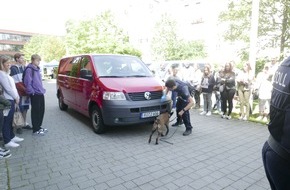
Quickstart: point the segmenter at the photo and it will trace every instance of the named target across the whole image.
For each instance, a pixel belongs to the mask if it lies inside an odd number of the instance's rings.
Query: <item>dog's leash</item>
[[[170,122],[174,121],[177,117],[177,115],[175,118],[169,121]]]
[[[171,136],[167,137],[161,137],[160,140],[161,141],[165,142],[169,144],[173,145],[173,143],[166,140],[167,139],[169,139],[173,137],[173,136],[176,132],[178,127],[177,126],[174,132],[173,132]],[[174,121],[177,117],[177,115],[175,118],[170,121],[170,122]]]

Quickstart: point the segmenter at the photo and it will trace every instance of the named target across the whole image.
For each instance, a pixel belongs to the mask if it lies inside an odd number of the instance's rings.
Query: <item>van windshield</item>
[[[144,63],[138,58],[133,56],[113,55],[95,55],[93,56],[94,62],[94,66],[98,76],[101,77],[149,77],[153,76],[152,73]]]

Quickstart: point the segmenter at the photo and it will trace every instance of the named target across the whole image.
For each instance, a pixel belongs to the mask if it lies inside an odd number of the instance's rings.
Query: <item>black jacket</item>
[[[290,57],[288,57],[279,67],[276,72],[273,79],[273,88],[271,97],[270,110],[270,121],[268,125],[269,132],[270,132],[274,139],[290,152]]]

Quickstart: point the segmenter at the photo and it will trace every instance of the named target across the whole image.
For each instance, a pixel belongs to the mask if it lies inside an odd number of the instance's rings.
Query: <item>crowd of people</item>
[[[200,101],[202,95],[203,102],[200,115],[211,116],[213,111],[220,114],[223,119],[231,119],[232,117],[233,108],[238,104],[240,109],[238,118],[245,121],[249,120],[250,115],[253,110],[251,103],[253,99],[253,93],[255,93],[259,96],[257,98],[259,114],[255,119],[267,123],[269,118],[268,116],[269,112],[273,76],[279,65],[276,59],[272,59],[271,62],[265,64],[262,71],[255,76],[252,71],[251,65],[247,62],[243,64],[241,69],[238,69],[233,61],[228,62],[216,69],[215,70],[211,64],[205,64],[203,70],[197,67],[197,64],[193,64],[185,63],[181,65],[172,64],[170,69],[165,73],[163,73],[163,80],[166,81],[170,79],[177,80],[189,84],[196,89],[192,95],[195,104],[194,108],[200,109],[201,105]],[[176,92],[172,90],[173,109],[175,109],[178,96]],[[177,126],[183,123],[179,120],[172,126]]]
[[[0,55],[0,141],[4,141],[0,147],[0,158],[7,158],[11,156],[9,148],[15,148],[20,146],[20,144],[24,139],[14,134],[22,134],[22,129],[32,130],[32,135],[44,135],[47,131],[47,129],[41,127],[44,116],[45,106],[44,99],[45,89],[43,88],[42,79],[39,66],[41,59],[39,55],[35,54],[31,56],[31,62],[27,66],[23,54],[17,53],[14,56],[14,61],[8,56]],[[24,120],[24,125],[20,128],[13,127],[13,122],[15,109],[19,107],[21,113]],[[26,121],[27,112],[30,108],[31,105],[31,118],[32,126]]]

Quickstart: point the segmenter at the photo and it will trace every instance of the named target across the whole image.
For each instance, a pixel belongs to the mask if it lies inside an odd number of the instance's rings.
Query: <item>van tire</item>
[[[68,109],[68,105],[66,105],[63,101],[63,97],[61,93],[58,98],[58,102],[60,110],[65,111]]]
[[[98,107],[96,105],[92,107],[91,116],[91,120],[93,129],[95,133],[100,134],[104,133],[105,131],[105,124],[104,126],[102,115]]]

